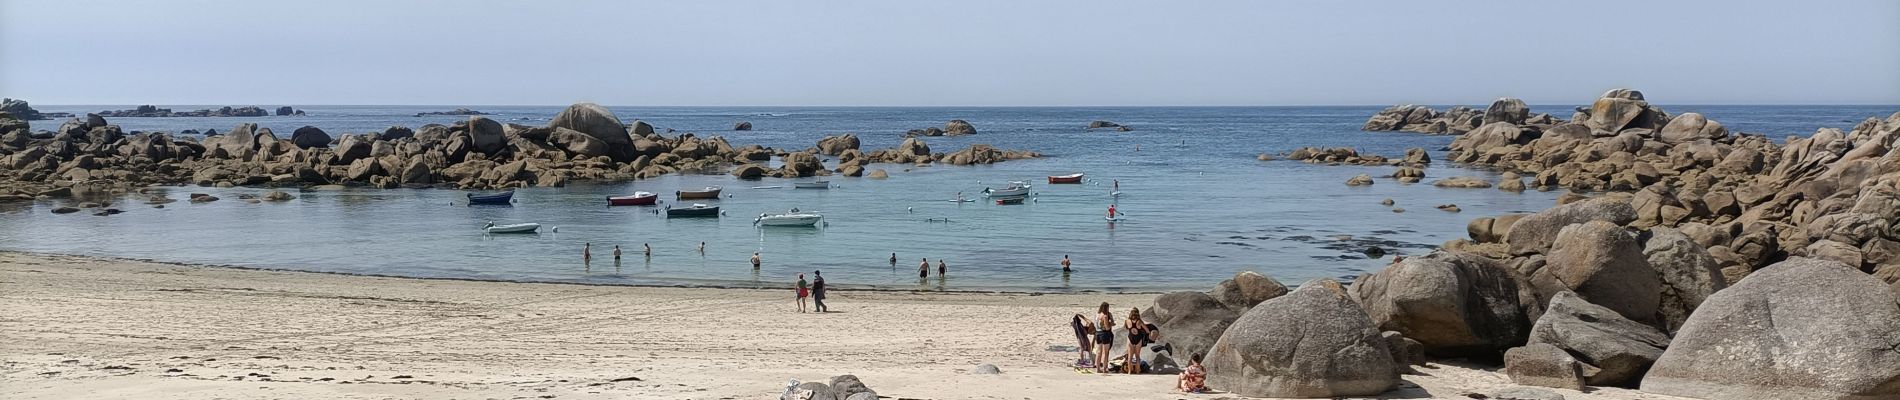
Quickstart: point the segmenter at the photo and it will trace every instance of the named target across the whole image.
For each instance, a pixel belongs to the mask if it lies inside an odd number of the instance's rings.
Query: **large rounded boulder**
[[[625,125],[604,107],[593,103],[577,103],[568,107],[558,114],[547,125],[553,128],[565,128],[582,133],[605,144],[610,149],[610,156],[617,161],[629,161],[635,158],[630,148],[633,142]]]
[[[296,146],[303,149],[328,147],[333,139],[328,134],[321,129],[313,126],[304,126],[293,131],[291,141]]]
[[[1677,331],[1696,308],[1712,294],[1727,287],[1728,283],[1722,274],[1718,263],[1704,247],[1683,233],[1674,229],[1658,227],[1649,231],[1649,237],[1645,242],[1643,251],[1650,265],[1661,277],[1663,286],[1659,306],[1659,317],[1664,328],[1671,333]]]
[[[1287,287],[1270,277],[1251,271],[1243,271],[1238,273],[1232,278],[1223,281],[1218,284],[1209,292],[1210,296],[1227,307],[1236,311],[1243,312],[1260,303],[1284,295],[1290,291]]]
[[[1543,267],[1532,273],[1530,277],[1539,299],[1547,300],[1564,290],[1574,292],[1590,302],[1606,307],[1632,320],[1654,322],[1662,291],[1661,278],[1650,265],[1634,235],[1618,225],[1601,221],[1591,221],[1586,223],[1567,226],[1560,231]]]
[[[1178,291],[1157,296],[1154,305],[1145,316],[1165,334],[1160,335],[1160,342],[1168,345],[1173,355],[1183,359],[1192,354],[1207,354],[1228,328],[1244,312],[1231,309],[1206,293],[1195,291]]]
[[[503,125],[491,119],[480,116],[472,116],[468,121],[468,133],[474,150],[487,154],[493,154],[507,147],[508,142]]]
[[[1397,332],[1420,343],[1427,353],[1443,356],[1496,359],[1504,350],[1524,344],[1530,322],[1522,304],[1527,298],[1522,277],[1514,270],[1483,257],[1466,253],[1439,251],[1424,256],[1409,258],[1376,273],[1360,277],[1351,288],[1351,294],[1364,308],[1369,317],[1379,329]]]
[[[1591,367],[1585,370],[1585,382],[1591,385],[1633,385],[1637,379],[1661,354],[1670,340],[1664,333],[1651,326],[1630,320],[1609,309],[1590,303],[1571,292],[1561,292],[1553,298],[1549,306],[1533,327],[1529,343],[1551,345],[1563,349]]]
[[[1264,397],[1321,398],[1376,395],[1395,387],[1399,382],[1397,369],[1388,345],[1366,314],[1338,283],[1327,279],[1309,281],[1289,294],[1259,304],[1235,321],[1219,339],[1205,359],[1208,387],[1244,396]]]
[[[1779,399],[1900,399],[1900,303],[1880,280],[1839,262],[1794,257],[1758,270],[1730,287],[1712,295],[1690,317],[1642,381],[1641,388],[1645,392],[1708,399],[1774,398]]]

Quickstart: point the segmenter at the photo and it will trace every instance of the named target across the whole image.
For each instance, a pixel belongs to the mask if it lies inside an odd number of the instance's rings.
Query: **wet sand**
[[[886,398],[953,399],[1093,399],[1224,398],[1230,394],[1186,395],[1172,392],[1173,376],[1086,375],[1071,371],[1075,354],[1051,349],[1072,344],[1066,317],[1105,300],[1120,308],[1151,303],[1153,294],[1031,294],[834,291],[828,299],[832,314],[798,314],[788,290],[634,287],[412,279],[211,267],[0,251],[0,399],[149,398],[493,398],[609,398],[748,399],[775,398],[788,379],[823,380],[838,374],[855,374]],[[1386,398],[1457,398],[1510,385],[1500,371],[1433,363]],[[1668,398],[1619,389],[1594,389],[1591,393],[1557,390],[1572,399]],[[999,365],[1002,375],[980,375],[967,372],[981,362]]]

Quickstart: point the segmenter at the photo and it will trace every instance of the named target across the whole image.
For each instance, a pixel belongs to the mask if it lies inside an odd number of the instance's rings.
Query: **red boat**
[[[684,190],[675,192],[677,199],[685,200],[690,199],[718,199],[722,189],[718,187],[707,187],[702,190]]]
[[[657,194],[643,191],[629,196],[608,197],[609,206],[630,206],[655,205],[658,199]]]
[[[1016,197],[1009,197],[999,198],[995,199],[996,204],[1001,205],[1023,204],[1025,197],[1018,196]]]
[[[1048,176],[1048,183],[1053,184],[1077,184],[1081,183],[1084,176],[1083,172],[1074,174],[1059,176]]]

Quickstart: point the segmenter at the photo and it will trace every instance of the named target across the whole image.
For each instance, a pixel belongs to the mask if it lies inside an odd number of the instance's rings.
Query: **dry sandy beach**
[[[178,265],[127,260],[0,252],[0,372],[0,399],[143,398],[493,398],[613,398],[774,399],[788,379],[823,380],[833,375],[855,374],[886,398],[949,399],[1117,399],[1226,398],[1222,394],[1188,395],[1170,392],[1173,376],[1083,375],[1068,368],[1075,354],[1050,348],[1071,344],[1066,317],[1105,300],[1120,308],[1151,303],[1152,294],[1016,294],[835,291],[829,302],[836,313],[796,314],[788,291],[567,285],[389,278]],[[1510,386],[1507,376],[1492,370],[1432,363],[1387,398],[1459,398]],[[1557,389],[1571,399],[1669,398],[1607,387],[1586,393]],[[991,362],[1005,371],[1000,375],[970,374],[969,368]]]

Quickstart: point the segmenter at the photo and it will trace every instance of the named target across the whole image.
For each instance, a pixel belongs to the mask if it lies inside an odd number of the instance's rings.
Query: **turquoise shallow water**
[[[1240,270],[1258,270],[1293,285],[1307,279],[1356,275],[1390,263],[1359,252],[1370,245],[1394,254],[1417,254],[1463,235],[1466,221],[1480,216],[1540,210],[1551,204],[1558,192],[1507,193],[1491,189],[1443,189],[1382,179],[1370,187],[1346,187],[1343,181],[1356,174],[1386,175],[1392,167],[1325,166],[1286,161],[1256,162],[1253,155],[1305,146],[1354,146],[1367,153],[1397,156],[1410,146],[1431,149],[1437,159],[1450,137],[1358,131],[1359,124],[1381,107],[1284,107],[1276,108],[612,108],[623,120],[642,119],[661,127],[727,137],[733,143],[804,149],[830,133],[857,132],[867,149],[895,146],[905,129],[938,126],[950,118],[970,120],[980,131],[977,135],[926,139],[935,151],[951,151],[976,142],[1043,152],[1047,158],[973,167],[877,165],[891,172],[891,180],[832,177],[832,190],[793,190],[789,180],[738,181],[727,175],[677,175],[643,181],[520,190],[514,207],[452,206],[465,192],[450,190],[356,190],[302,193],[287,203],[247,204],[234,198],[263,189],[166,188],[175,199],[197,191],[226,198],[210,204],[175,203],[157,210],[127,199],[124,214],[107,217],[50,214],[51,201],[0,205],[0,249],[381,275],[616,284],[783,285],[799,273],[822,269],[834,285],[899,289],[1068,291],[1203,288]],[[130,130],[225,129],[252,120],[285,135],[300,125],[317,125],[335,134],[458,120],[454,117],[412,117],[413,113],[454,107],[308,106],[308,117],[224,118],[116,118],[109,121]],[[1891,114],[1896,107],[1797,106],[1663,106],[1672,112],[1701,111],[1735,130],[1782,136],[1806,134],[1821,126],[1848,128],[1864,117]],[[715,201],[729,214],[721,219],[666,219],[642,207],[605,207],[604,197],[642,190],[664,193],[710,185],[724,186],[732,197]],[[1008,180],[1035,180],[1036,201],[1016,206],[947,202],[958,190],[970,195]],[[751,217],[795,207],[825,213],[827,226],[816,228],[756,228]],[[561,107],[477,107],[512,123],[541,124]],[[476,228],[488,221],[543,223],[539,235],[483,235]],[[1428,180],[1461,175],[1494,176],[1440,162],[1427,170]],[[1084,131],[1084,123],[1101,118],[1133,126],[1134,132]],[[1087,172],[1090,184],[1043,185],[1044,176]],[[1112,202],[1130,219],[1111,225],[1101,217]],[[915,266],[921,257],[932,260],[932,278],[918,280]],[[41,107],[42,111],[80,112],[126,106]],[[1078,272],[1062,275],[1057,261],[1070,254]],[[756,131],[725,132],[736,121],[751,121]],[[595,245],[595,261],[580,261],[582,243]],[[1393,197],[1407,212],[1395,213],[1378,202]],[[765,265],[755,272],[746,261],[757,250]],[[1109,179],[1120,180],[1124,196],[1110,197]],[[627,254],[618,264],[607,255],[617,243]],[[938,259],[949,261],[947,278],[933,272]],[[1436,211],[1437,204],[1458,204],[1463,213]],[[1535,108],[1568,115],[1568,105]],[[650,259],[639,254],[643,242],[655,248]]]

